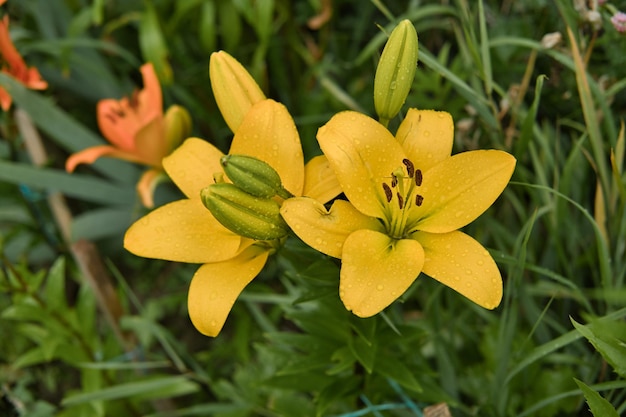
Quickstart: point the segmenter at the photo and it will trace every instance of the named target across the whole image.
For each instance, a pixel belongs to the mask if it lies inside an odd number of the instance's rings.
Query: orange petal
[[[224,173],[219,161],[223,154],[220,150],[206,141],[198,138],[189,138],[169,156],[163,159],[162,163],[165,170],[174,182],[188,198],[199,199],[201,190],[211,184],[215,183],[213,175],[216,173]]]
[[[147,63],[141,66],[140,70],[142,74],[143,82],[143,89],[138,93],[139,109],[139,113],[145,115],[146,119],[150,120],[157,115],[162,115],[163,113],[162,94],[159,80],[152,63]]]
[[[191,282],[188,295],[188,309],[191,320],[195,327],[202,333],[208,336],[217,336],[221,330],[235,301],[250,281],[256,277],[266,263],[269,253],[266,249],[256,246],[251,246],[236,257],[223,262],[205,264],[196,272]]]
[[[398,129],[396,133],[396,139],[400,142],[408,157],[413,163],[416,169],[420,169],[424,172],[445,159],[450,157],[452,149],[454,136],[454,124],[451,115],[447,112],[428,110],[419,110],[411,108],[408,112]]]
[[[97,118],[99,128],[106,140],[120,149],[132,152],[135,148],[134,138],[136,133],[144,124],[138,119],[134,113],[129,110],[129,106],[127,105],[125,100],[104,99],[97,102]]]
[[[152,64],[145,64],[141,68],[145,88],[131,95],[130,99],[125,97],[119,100],[107,99],[99,101],[97,107],[97,116],[100,129],[107,140],[123,150],[132,151],[136,150],[135,137],[138,131],[155,119],[161,119],[163,116],[161,90],[157,77]]]
[[[320,252],[337,258],[341,258],[344,243],[348,236],[356,230],[365,229],[381,230],[381,224],[377,219],[364,215],[348,202],[343,200],[335,200],[329,212],[319,201],[306,197],[296,197],[284,201],[281,208],[281,215],[294,232],[307,244]]]
[[[135,154],[123,151],[111,146],[102,145],[88,148],[73,154],[68,157],[66,164],[66,172],[73,172],[77,165],[82,164],[91,164],[101,157],[104,156],[120,159],[143,164],[147,162],[141,159]]]
[[[322,203],[328,202],[337,196],[342,192],[341,187],[333,170],[325,156],[321,155],[313,158],[305,165],[305,180],[304,184],[303,195],[310,197]]]
[[[135,148],[134,152],[137,153],[142,160],[151,162],[147,165],[158,168],[162,167],[162,160],[169,152],[168,144],[166,144],[163,118],[160,114],[144,125],[137,131],[134,139],[135,143]]]
[[[137,192],[144,207],[152,209],[154,206],[154,202],[153,198],[154,192],[158,184],[168,179],[168,178],[163,171],[156,169],[151,169],[144,172],[141,177],[136,186]]]
[[[8,111],[11,106],[12,102],[12,98],[9,94],[4,88],[0,87],[0,107],[1,107],[3,111]]]
[[[8,64],[9,69],[7,72],[21,81],[26,81],[22,78],[26,75],[27,69],[25,62],[15,47],[11,39],[9,31],[9,16],[5,14],[3,18],[0,22],[0,54],[4,62]]]
[[[424,263],[424,251],[419,243],[412,239],[394,239],[382,233],[370,230],[359,230],[349,235],[344,244],[340,280],[340,296],[346,308],[359,317],[367,317],[377,314],[389,305],[405,292],[415,280],[419,274]]]
[[[302,149],[298,132],[292,118],[285,106],[272,100],[268,99],[256,103],[250,109],[238,128],[233,139],[229,154],[241,154],[253,156],[267,163],[277,171],[281,178],[284,187],[294,195],[301,195],[304,182],[304,163]]]
[[[349,111],[336,114],[326,125],[319,129],[317,137],[320,145],[331,165],[344,192],[352,204],[363,213],[370,216],[379,218],[383,217],[387,203],[382,186],[382,182],[389,182],[391,173],[396,169],[403,166],[402,161],[405,155],[400,145],[387,129],[373,119],[360,113]]]
[[[127,230],[124,240],[124,247],[131,252],[139,256],[151,258],[191,263],[202,263],[223,261],[234,257],[238,252],[241,241],[240,237],[222,226],[201,203],[200,199],[187,200],[183,199],[160,207],[138,220]]]
[[[424,249],[425,257],[423,272],[466,297],[477,304],[488,309],[493,309],[499,305],[502,297],[502,279],[497,266],[487,250],[479,243],[469,236],[459,231],[442,234],[435,234],[423,232],[416,232],[412,237],[421,243]]]
[[[495,150],[479,150],[460,153],[446,159],[423,174],[423,181],[420,190],[423,200],[422,206],[411,210],[409,223],[413,229],[435,233],[446,233],[460,228],[470,223],[491,206],[507,185],[512,174],[516,163],[515,158],[506,152]]]

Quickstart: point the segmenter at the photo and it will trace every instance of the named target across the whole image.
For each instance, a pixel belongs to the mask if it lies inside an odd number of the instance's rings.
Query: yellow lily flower
[[[378,122],[360,113],[343,112],[336,115],[318,131],[318,141],[349,201],[336,200],[329,210],[310,198],[292,198],[282,204],[281,215],[298,236],[315,249],[342,260],[339,292],[345,307],[361,318],[379,313],[407,290],[422,271],[485,308],[492,309],[498,306],[502,297],[502,279],[496,264],[485,248],[472,238],[457,230],[475,219],[489,207],[504,190],[513,172],[516,161],[509,153],[495,150],[469,151],[450,156],[453,140],[453,121],[448,113],[410,109],[395,137]]]
[[[187,198],[158,208],[133,224],[125,234],[124,247],[138,256],[182,262],[203,264],[194,275],[189,288],[188,307],[190,317],[195,327],[204,335],[215,336],[219,334],[236,299],[244,288],[262,270],[269,256],[283,242],[277,241],[259,241],[242,237],[221,225],[203,204],[200,197],[201,190],[214,182],[215,177],[226,176],[220,163],[223,153],[211,144],[198,138],[189,138],[175,151],[163,160],[163,168]],[[340,193],[339,184],[325,178],[335,176],[323,156],[315,158],[305,167],[299,136],[292,118],[284,106],[270,99],[265,99],[253,104],[235,132],[229,153],[255,157],[271,165],[281,177],[283,186],[295,196],[305,195],[325,202]],[[324,187],[304,177],[325,179]]]

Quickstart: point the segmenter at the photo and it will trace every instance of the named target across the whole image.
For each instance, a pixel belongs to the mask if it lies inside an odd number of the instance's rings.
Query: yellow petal
[[[452,149],[454,136],[454,125],[453,120],[450,114],[446,112],[429,110],[419,110],[411,108],[397,130],[396,135],[396,139],[400,142],[406,153],[408,158],[412,161],[416,169],[420,169],[424,172],[445,159],[450,157]]]
[[[312,158],[305,166],[305,178],[303,195],[325,203],[336,197],[342,192],[341,187],[326,157],[322,155]]]
[[[424,249],[425,257],[423,272],[466,297],[477,304],[488,309],[493,309],[499,305],[502,297],[502,279],[499,271],[493,259],[484,247],[471,237],[459,231],[442,234],[434,234],[423,232],[414,233],[413,237],[420,242]]]
[[[136,189],[143,206],[150,209],[154,207],[154,200],[153,198],[154,192],[158,184],[164,181],[168,178],[163,171],[155,169],[151,169],[144,172],[137,184]]]
[[[188,295],[188,309],[191,320],[195,327],[202,333],[208,336],[218,336],[236,299],[251,280],[255,278],[262,269],[266,262],[269,255],[268,251],[258,246],[251,246],[236,257],[227,261],[222,262],[205,264],[196,272],[191,282]]]
[[[412,239],[393,239],[382,233],[370,230],[360,230],[351,234],[344,243],[342,263],[340,278],[340,296],[346,308],[359,317],[369,317],[380,312],[405,292],[418,276],[424,263],[424,251],[419,243]]]
[[[258,85],[253,78],[241,64],[237,60],[227,53],[222,51],[211,54],[209,69],[212,89],[218,106],[222,115],[232,132],[236,133],[239,127],[250,108],[256,103],[264,99],[265,96]]]
[[[323,253],[341,259],[344,241],[352,232],[362,229],[382,230],[382,226],[377,219],[364,215],[357,210],[349,202],[342,200],[335,200],[329,212],[319,201],[306,197],[297,197],[286,200],[281,206],[281,215],[297,236],[310,246]]]
[[[515,158],[506,152],[494,150],[481,150],[461,153],[446,159],[423,174],[423,183],[419,190],[424,199],[421,207],[416,207],[411,211],[409,224],[417,223],[414,229],[435,233],[446,233],[461,228],[474,220],[492,205],[505,188],[513,172],[516,162]]]
[[[302,149],[298,132],[292,118],[285,106],[272,100],[268,99],[259,102],[252,106],[237,130],[233,139],[229,154],[242,154],[255,157],[267,163],[278,172],[285,188],[295,195],[301,195],[304,181],[304,163]]]
[[[158,208],[137,221],[127,230],[124,240],[124,247],[131,252],[139,256],[152,258],[191,263],[202,263],[222,261],[231,258],[237,254],[241,241],[240,237],[222,226],[201,203],[200,199],[189,200],[185,199],[173,202]]]
[[[374,217],[383,217],[383,208],[387,203],[382,186],[382,182],[389,182],[392,171],[403,166],[402,161],[405,155],[399,144],[387,129],[373,119],[360,113],[348,111],[337,114],[325,125],[319,129],[317,137],[321,148],[328,159],[344,192],[352,204],[364,214]]]
[[[209,185],[214,183],[213,174],[218,172],[223,174],[223,170],[219,162],[224,153],[208,142],[198,138],[189,138],[169,156],[163,159],[163,166],[165,170],[174,182],[188,198],[200,200],[200,191]]]

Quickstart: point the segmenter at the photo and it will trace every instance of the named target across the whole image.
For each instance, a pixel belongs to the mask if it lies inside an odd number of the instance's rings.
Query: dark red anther
[[[391,176],[391,187],[394,188],[397,186],[398,182],[398,180],[396,176],[392,173]]]
[[[424,199],[423,196],[419,195],[416,195],[416,199],[415,202],[418,207],[422,205]]]
[[[396,194],[398,198],[399,208],[402,209],[403,209],[404,205],[404,200],[400,193],[396,193]]]
[[[423,179],[422,171],[419,169],[418,168],[415,172],[415,180],[416,186],[421,186]]]
[[[405,158],[405,159],[402,160],[403,164],[406,166],[408,175],[411,178],[413,178],[415,171],[414,165],[413,164],[410,160]]]
[[[382,186],[385,193],[386,199],[388,203],[390,202],[393,196],[391,188],[385,183],[382,183]]]

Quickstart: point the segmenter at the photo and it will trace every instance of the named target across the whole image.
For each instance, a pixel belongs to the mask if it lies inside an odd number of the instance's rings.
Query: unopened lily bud
[[[271,198],[278,194],[283,200],[294,196],[283,188],[280,176],[270,165],[263,161],[253,157],[245,155],[226,155],[221,158],[220,162],[229,179],[242,190],[256,197]]]
[[[403,20],[393,30],[382,53],[376,72],[374,84],[374,104],[381,123],[386,126],[390,120],[398,114],[408,95],[415,75],[418,55],[418,40],[416,30],[409,20]]]
[[[238,61],[230,55],[222,50],[211,55],[209,68],[212,88],[217,104],[224,119],[232,132],[236,131],[253,104],[266,98],[264,94],[254,79]]]
[[[164,116],[165,141],[167,145],[168,153],[177,148],[182,142],[182,141],[190,136],[192,127],[192,122],[190,114],[183,106],[174,105],[169,107]]]
[[[271,240],[280,238],[287,235],[289,228],[280,215],[280,205],[275,201],[271,199],[256,197],[245,192],[233,184],[225,183],[211,184],[201,191],[201,199],[203,203],[211,212],[214,217],[224,226],[238,235],[257,240]]]

